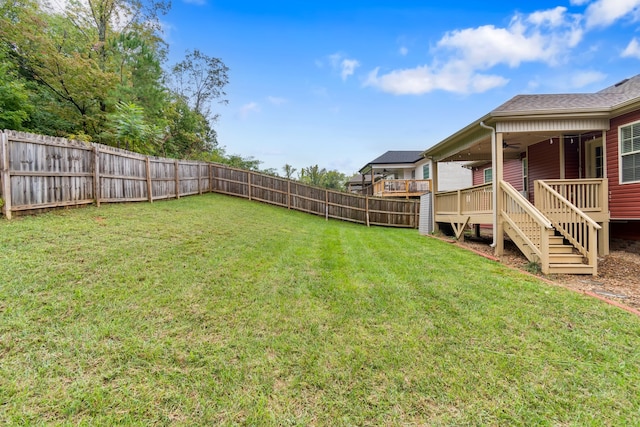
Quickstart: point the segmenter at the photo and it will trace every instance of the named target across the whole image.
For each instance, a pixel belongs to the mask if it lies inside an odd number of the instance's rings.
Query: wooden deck
[[[608,184],[606,179],[587,179],[581,180],[535,181],[535,205],[531,203],[505,181],[500,182],[497,199],[497,209],[498,233],[508,235],[530,261],[540,263],[543,273],[597,274],[597,254],[608,254]],[[468,188],[435,194],[435,222],[450,223],[458,239],[466,228],[469,224],[493,224],[494,212],[493,184],[484,184]],[[499,238],[495,254],[501,255],[503,244]]]
[[[374,182],[373,191],[373,195],[377,197],[392,197],[401,198],[418,197],[428,192],[432,191],[432,183],[430,179],[426,180],[400,179],[387,180],[387,178]]]

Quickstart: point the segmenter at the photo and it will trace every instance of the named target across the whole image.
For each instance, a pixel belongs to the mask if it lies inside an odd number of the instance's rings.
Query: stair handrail
[[[535,196],[536,204],[543,213],[549,217],[558,230],[581,254],[587,258],[589,265],[597,267],[597,230],[603,228],[591,218],[558,192],[542,180],[535,180]],[[579,230],[584,231],[581,225],[587,226],[587,235]],[[567,224],[574,225],[568,228]]]
[[[507,223],[511,226],[538,257],[542,265],[544,271],[548,270],[549,257],[547,252],[544,248],[548,248],[548,231],[553,229],[551,221],[547,218],[508,182],[503,180],[499,183],[505,197],[502,203],[501,215]],[[537,244],[532,238],[532,232],[527,233],[521,226],[522,221],[517,220],[509,208],[510,204],[506,198],[509,197],[522,212],[526,214],[536,227],[539,234]]]

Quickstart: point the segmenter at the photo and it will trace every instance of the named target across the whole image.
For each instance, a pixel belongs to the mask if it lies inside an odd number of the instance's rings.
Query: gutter
[[[479,124],[482,127],[487,129],[491,131],[491,142],[492,164],[493,171],[492,186],[493,222],[493,241],[490,246],[494,249],[497,243],[496,237],[498,221],[497,220],[497,192],[496,165],[496,160],[497,156],[496,151],[496,132],[495,128],[485,125],[484,121],[480,121]]]

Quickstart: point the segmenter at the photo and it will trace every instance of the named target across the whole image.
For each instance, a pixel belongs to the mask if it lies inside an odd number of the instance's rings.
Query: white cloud
[[[205,5],[207,3],[206,0],[183,0],[184,3],[191,4],[199,6]]]
[[[360,65],[359,61],[351,59],[343,59],[340,65],[341,71],[341,76],[343,81],[347,79],[349,76],[353,75],[356,68],[360,66]]]
[[[518,67],[524,62],[540,62],[550,65],[554,65],[565,60],[567,52],[581,41],[583,34],[579,16],[567,13],[567,9],[562,6],[552,9],[535,12],[529,15],[515,15],[508,26],[504,28],[488,25],[448,32],[438,41],[434,50],[434,58],[431,64],[418,66],[411,69],[394,70],[380,76],[378,68],[370,73],[364,84],[395,94],[422,94],[437,90],[443,90],[457,93],[479,93],[508,84],[508,79],[487,71],[497,66],[506,65],[512,68]]]
[[[640,59],[640,44],[637,39],[638,38],[633,38],[629,43],[621,55],[622,57],[626,57]]]
[[[379,68],[374,69],[368,76],[363,85],[377,87],[383,91],[398,95],[418,95],[428,93],[438,89],[456,93],[481,93],[493,88],[505,85],[509,81],[501,76],[475,73],[462,62],[448,64],[444,69],[437,70],[426,65],[410,69],[398,70],[379,76]]]
[[[239,111],[239,114],[241,118],[245,119],[252,113],[257,113],[261,111],[260,105],[255,102],[251,102],[242,106]]]
[[[588,5],[585,12],[586,28],[605,27],[609,26],[618,20],[626,16],[630,16],[635,22],[640,14],[640,0],[598,0]]]
[[[513,68],[524,62],[543,62],[549,64],[554,64],[560,59],[562,54],[579,43],[582,37],[582,31],[578,24],[578,19],[572,15],[566,15],[566,8],[557,8],[549,11],[536,12],[526,17],[516,15],[507,28],[499,28],[489,25],[450,32],[446,34],[438,43],[438,47],[452,50],[458,57],[479,68],[489,68],[499,64],[505,64]]]
[[[576,6],[580,6],[586,4],[592,0],[571,0],[570,3],[572,5]]]
[[[407,47],[403,46],[402,45],[399,49],[399,53],[401,56],[405,56],[407,55],[409,51]]]
[[[527,17],[527,21],[535,25],[541,26],[546,25],[553,27],[558,27],[564,25],[567,8],[559,6],[555,8],[547,10],[533,12]]]
[[[569,83],[569,86],[574,89],[578,89],[589,85],[598,82],[603,81],[607,77],[604,73],[596,71],[582,71],[578,72],[571,76],[571,79]]]
[[[268,96],[267,99],[271,104],[278,106],[282,105],[288,102],[288,100],[284,98],[271,96]]]
[[[360,66],[359,61],[345,57],[342,53],[336,53],[328,56],[328,57],[333,69],[339,72],[342,79],[344,82],[350,76],[354,74],[356,68]]]

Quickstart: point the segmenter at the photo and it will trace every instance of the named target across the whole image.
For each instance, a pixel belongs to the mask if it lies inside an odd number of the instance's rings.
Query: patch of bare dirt
[[[640,309],[640,254],[618,250],[611,250],[608,256],[599,258],[598,265],[598,275],[594,277],[589,275],[550,275],[546,276],[534,271],[534,267],[522,254],[513,243],[506,241],[505,246],[505,255],[501,258],[501,262],[515,268],[532,273],[563,286],[582,292],[591,292],[608,299],[636,309]],[[465,236],[464,241],[460,240],[456,244],[493,257],[494,250],[490,246],[491,238],[484,236],[480,238]]]

